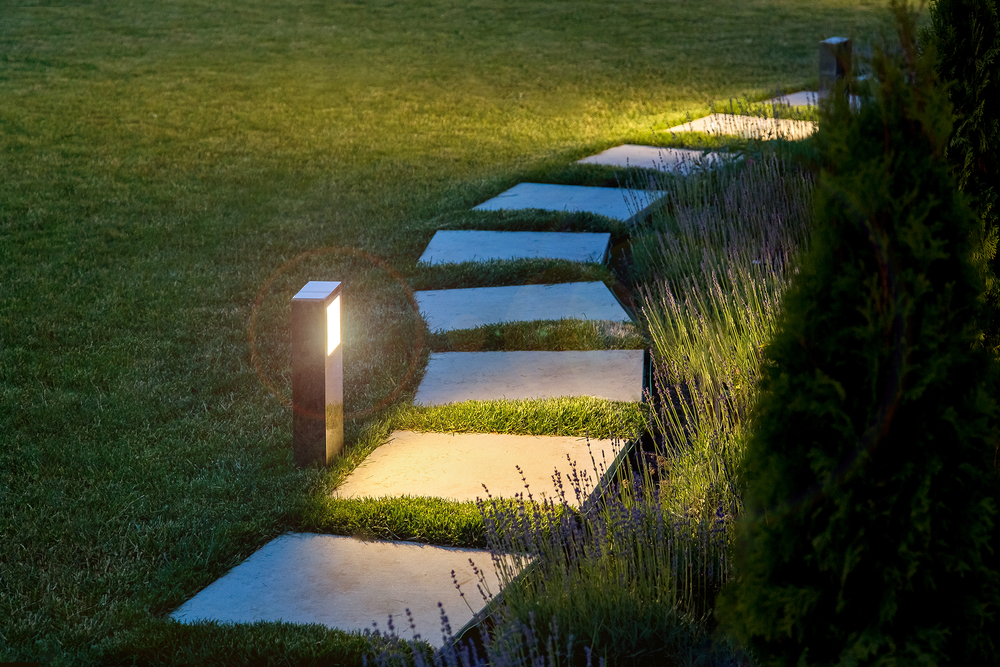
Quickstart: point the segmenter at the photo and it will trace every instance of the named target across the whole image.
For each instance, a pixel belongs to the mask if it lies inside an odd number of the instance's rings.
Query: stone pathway
[[[197,594],[171,615],[184,624],[206,620],[241,623],[276,621],[320,624],[353,632],[386,625],[390,614],[401,637],[412,638],[407,609],[420,636],[436,647],[443,643],[438,602],[442,603],[454,631],[474,619],[487,603],[476,594],[478,580],[470,559],[482,574],[481,583],[493,593],[499,592],[498,563],[510,572],[518,571],[510,561],[495,561],[488,551],[312,534],[287,534],[274,539],[232,571]],[[465,502],[485,495],[484,484],[495,497],[514,497],[523,492],[526,479],[536,498],[557,498],[561,492],[552,474],[565,478],[572,470],[591,472],[595,483],[622,453],[621,443],[572,437],[503,435],[492,433],[421,433],[397,430],[334,491],[337,499],[424,496]],[[502,351],[434,353],[415,397],[416,405],[440,405],[458,401],[491,399],[506,400],[572,396],[594,396],[633,403],[642,400],[645,362],[643,350],[603,350],[547,352],[510,350]],[[447,331],[503,322],[573,318],[622,322],[630,318],[603,283],[563,284],[421,291],[416,294],[421,313],[433,331]],[[469,231],[438,230],[419,261],[430,265],[518,258],[555,258],[581,262],[606,262],[610,238],[608,233]],[[476,210],[540,209],[591,212],[634,223],[661,195],[642,191],[523,183],[477,206]],[[694,154],[686,150],[624,145],[584,159],[580,163],[685,171]],[[727,129],[759,123],[754,132],[774,132],[793,138],[813,132],[813,125],[794,120],[772,126],[762,119],[730,119],[712,116],[671,129],[678,131]],[[567,497],[569,504],[579,504],[583,498]]]

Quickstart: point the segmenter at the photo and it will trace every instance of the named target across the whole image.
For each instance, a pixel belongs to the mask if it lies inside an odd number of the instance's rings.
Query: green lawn
[[[223,0],[34,3],[0,2],[0,530],[0,660],[24,659],[68,663],[307,661],[341,654],[355,662],[363,649],[315,628],[176,629],[161,620],[168,612],[281,531],[330,524],[316,517],[328,489],[391,429],[392,406],[412,397],[426,356],[407,289],[446,286],[463,272],[417,268],[416,259],[437,227],[558,226],[559,219],[469,216],[462,211],[523,179],[592,182],[600,173],[565,167],[569,161],[622,142],[669,142],[655,133],[732,96],[763,97],[777,87],[816,84],[816,41],[838,33],[865,39],[883,19],[882,3],[851,0],[664,0],[627,2],[310,1],[238,3]],[[308,279],[344,280],[348,458],[330,471],[297,470],[291,464],[287,314],[290,296]],[[539,274],[615,281],[606,271],[516,263],[491,267],[487,285]],[[587,225],[621,233],[612,223],[590,220]]]

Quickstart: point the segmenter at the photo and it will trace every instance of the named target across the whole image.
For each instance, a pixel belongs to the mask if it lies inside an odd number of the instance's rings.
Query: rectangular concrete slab
[[[683,132],[701,132],[720,135],[728,135],[758,139],[779,139],[794,140],[803,139],[816,132],[817,124],[812,121],[766,118],[728,114],[712,114],[703,118],[670,128],[665,131],[674,133]]]
[[[689,149],[656,147],[626,144],[608,149],[600,153],[577,161],[581,164],[594,164],[626,168],[630,167],[687,173],[698,166],[705,167],[716,164],[720,159],[718,154]]]
[[[629,321],[630,318],[611,291],[604,283],[599,281],[548,285],[532,285],[421,291],[414,292],[420,311],[432,331],[446,331],[478,327],[487,324],[506,322],[561,319],[568,318],[591,320]]]
[[[792,107],[818,107],[819,91],[801,91],[792,94],[779,96],[765,101],[763,104],[782,105]],[[860,97],[855,95],[850,95],[850,104],[852,109],[858,109],[860,104]]]
[[[778,96],[767,100],[762,104],[781,105],[793,107],[815,107],[818,103],[818,91],[799,91],[799,92]]]
[[[428,406],[470,400],[553,398],[563,396],[590,396],[620,401],[641,402],[643,386],[643,350],[603,350],[599,351],[517,351],[432,353],[424,376],[414,400],[415,404]]]
[[[536,500],[552,499],[557,504],[562,500],[554,476],[557,470],[564,484],[565,502],[577,507],[594,488],[621,450],[621,443],[610,440],[590,440],[574,437],[507,435],[490,433],[446,434],[395,431],[388,442],[379,447],[360,464],[333,494],[338,498],[418,496],[437,497],[460,501],[472,501],[487,497],[484,485],[493,498],[511,498],[526,493],[525,482]],[[578,497],[569,481],[575,467],[578,476],[587,475]]]
[[[632,222],[643,217],[654,203],[665,194],[653,191],[633,189],[529,183],[522,183],[477,206],[472,210],[504,210],[537,209],[574,212],[590,212],[626,222]]]
[[[404,611],[410,608],[418,635],[436,647],[442,646],[440,611],[436,604],[440,601],[454,631],[459,629],[474,617],[467,603],[478,613],[485,605],[476,588],[479,582],[469,562],[470,557],[485,576],[486,586],[494,596],[500,589],[499,579],[489,551],[431,546],[409,542],[363,541],[350,537],[290,532],[275,539],[178,608],[170,617],[185,624],[203,621],[246,623],[265,621],[321,625],[354,632],[373,629],[373,621],[384,632],[391,613],[399,637],[413,639]],[[452,570],[466,595],[462,600],[452,581]]]
[[[438,230],[418,261],[434,264],[531,258],[557,259],[582,262],[604,263],[610,242],[610,233],[523,232]]]

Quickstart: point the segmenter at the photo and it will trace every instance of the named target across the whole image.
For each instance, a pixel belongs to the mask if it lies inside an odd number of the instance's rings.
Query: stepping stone
[[[818,105],[818,91],[802,91],[790,94],[778,96],[764,101],[763,104],[770,105],[784,105],[794,107],[814,107]]]
[[[459,630],[474,617],[467,603],[477,612],[486,606],[476,588],[478,581],[469,562],[470,557],[485,575],[487,588],[494,595],[501,589],[495,567],[489,551],[431,546],[408,542],[366,542],[350,537],[304,533],[287,533],[275,539],[178,608],[170,617],[185,624],[206,621],[249,623],[264,621],[322,625],[351,632],[370,630],[374,621],[385,632],[390,613],[398,635],[409,640],[413,638],[404,610],[410,608],[418,635],[435,647],[442,647],[440,601],[453,630]],[[455,588],[451,575],[452,569],[465,595],[464,600]]]
[[[527,183],[521,183],[476,207],[472,210],[505,210],[538,209],[574,212],[589,212],[630,223],[641,219],[649,209],[664,193],[635,189]]]
[[[608,149],[598,154],[578,160],[578,164],[594,164],[621,167],[633,167],[687,173],[696,165],[712,166],[719,161],[719,155],[715,153],[706,154],[702,151],[689,149],[666,148],[626,144]]]
[[[630,321],[630,318],[611,291],[602,281],[546,285],[534,285],[419,291],[415,295],[421,314],[433,332],[472,328],[487,324],[518,321],[553,320],[568,318],[595,320]]]
[[[603,350],[599,351],[516,351],[432,353],[423,379],[413,402],[429,406],[471,400],[551,398],[565,396],[590,396],[620,401],[641,402],[643,387],[644,354],[642,350]]]
[[[473,231],[448,231],[438,230],[419,260],[434,265],[446,263],[533,258],[560,259],[582,262],[604,263],[610,242],[610,233],[521,232]]]
[[[622,448],[621,444],[611,440],[591,440],[575,437],[532,436],[485,433],[445,434],[396,431],[391,436],[390,441],[374,450],[333,494],[338,498],[415,496],[438,497],[458,501],[471,501],[486,497],[485,485],[492,497],[514,498],[517,494],[525,494],[525,479],[535,500],[551,499],[559,504],[560,498],[553,476],[557,469],[563,479],[567,504],[578,506],[585,496],[578,499],[569,481],[574,461],[579,475],[587,473],[589,485],[581,491],[589,493],[598,479],[603,476]]]
[[[766,118],[728,114],[712,114],[703,118],[670,128],[666,131],[674,133],[683,132],[700,132],[723,135],[733,135],[745,138],[798,140],[805,138],[816,132],[817,124],[812,121]]]
[[[768,104],[772,105],[777,104],[786,105],[792,107],[814,107],[818,106],[819,93],[816,91],[801,91],[788,95],[784,95],[767,100],[762,104]],[[851,108],[857,110],[860,104],[860,97],[856,95],[851,95],[850,100]]]

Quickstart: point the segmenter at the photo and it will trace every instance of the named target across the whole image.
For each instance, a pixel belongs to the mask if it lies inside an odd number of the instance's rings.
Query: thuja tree
[[[909,10],[895,5],[899,43],[876,51],[871,96],[852,114],[845,101],[823,115],[818,139],[825,162],[818,187],[814,244],[784,301],[779,331],[768,346],[754,433],[748,443],[743,466],[745,512],[738,525],[737,580],[723,591],[717,611],[720,621],[765,665],[997,665],[1000,582],[996,549],[997,492],[995,403],[985,388],[992,356],[975,342],[982,279],[969,260],[975,218],[956,190],[943,155],[951,120],[946,92],[936,84],[931,54],[920,55],[914,41],[915,18]]]
[[[1000,193],[1000,3],[996,0],[936,0],[931,6],[931,26],[926,35],[937,54],[936,63],[938,74],[948,85],[949,96],[954,108],[955,121],[947,150],[948,158],[954,169],[959,188],[968,195],[981,223],[981,229],[976,231],[982,247],[974,251],[986,270],[986,297],[994,304],[1000,303],[1000,283],[996,279],[1000,263],[996,255],[996,244],[1000,234],[998,200]],[[1000,353],[1000,321],[995,318],[981,323],[985,334],[985,345]]]

